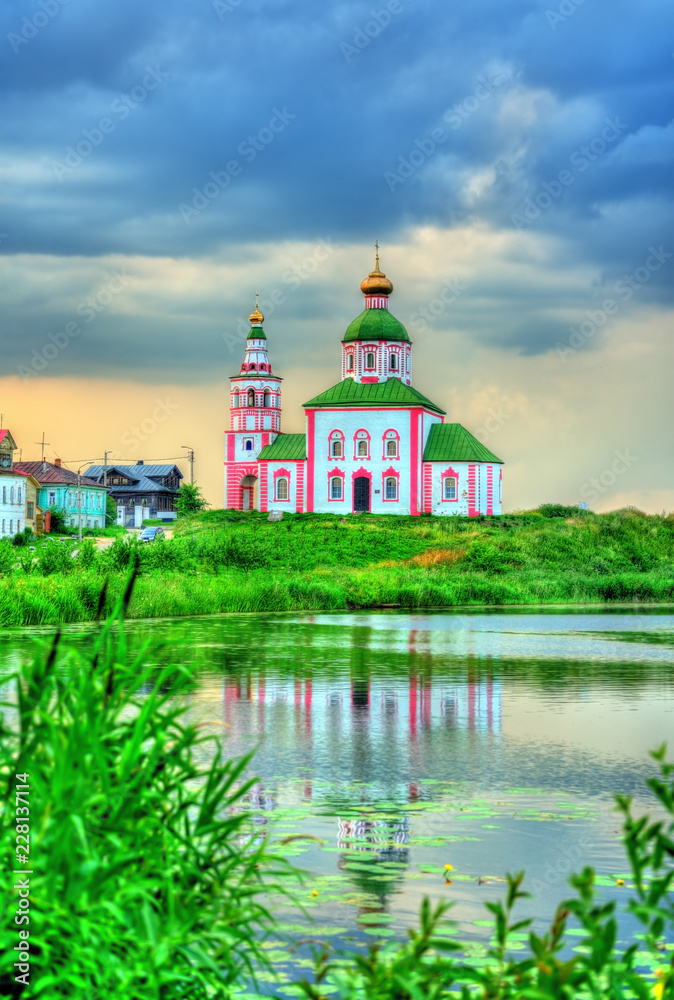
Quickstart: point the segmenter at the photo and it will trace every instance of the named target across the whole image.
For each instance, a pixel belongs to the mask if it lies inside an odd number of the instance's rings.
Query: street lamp
[[[188,450],[188,456],[190,464],[190,483],[193,484],[194,482],[194,450],[188,446],[181,446],[181,447]]]

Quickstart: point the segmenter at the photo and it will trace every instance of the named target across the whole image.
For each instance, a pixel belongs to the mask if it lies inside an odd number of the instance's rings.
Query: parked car
[[[145,527],[141,532],[139,536],[139,541],[144,542],[151,542],[163,540],[164,536],[164,530],[160,527]]]

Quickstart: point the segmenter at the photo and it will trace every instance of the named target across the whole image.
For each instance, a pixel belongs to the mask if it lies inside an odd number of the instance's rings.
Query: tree
[[[183,483],[176,498],[176,508],[178,517],[183,517],[206,509],[210,506],[201,493],[200,489],[197,484]]]
[[[51,512],[50,533],[62,534],[67,532],[70,526],[68,522],[66,509],[55,507],[50,507],[49,510]]]
[[[117,506],[113,497],[108,494],[106,497],[106,506],[105,527],[116,524],[117,516]]]

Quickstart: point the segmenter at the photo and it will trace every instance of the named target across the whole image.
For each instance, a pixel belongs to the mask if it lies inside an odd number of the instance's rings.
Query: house
[[[89,478],[99,483],[107,482],[108,489],[118,508],[118,512],[123,508],[121,524],[134,523],[135,507],[143,508],[138,524],[144,519],[154,518],[169,521],[177,517],[175,502],[183,476],[177,466],[168,464],[146,465],[142,459],[134,465],[117,465],[105,467],[100,465],[93,465],[88,468],[86,473]]]
[[[81,475],[78,490],[78,475],[62,465],[58,457],[53,463],[45,461],[22,462],[15,464],[15,470],[33,476],[39,485],[37,502],[44,511],[59,509],[64,511],[68,524],[76,528],[80,523],[83,528],[105,528],[107,490],[94,480]]]
[[[37,502],[38,482],[31,476],[19,471],[13,460],[13,455],[17,446],[10,432],[6,429],[0,429],[0,537],[11,537],[28,527],[36,533],[41,533],[43,529],[42,511]]]
[[[460,424],[445,422],[446,412],[412,385],[413,346],[406,328],[389,312],[389,298],[394,285],[380,269],[378,252],[374,269],[361,284],[366,309],[346,328],[341,347],[341,381],[305,402],[305,433],[284,435],[281,431],[281,379],[272,372],[262,314],[257,307],[250,317],[251,326],[240,371],[230,379],[230,430],[225,433],[225,505],[229,508],[333,513],[370,512],[384,514],[489,515],[502,513],[502,461]]]

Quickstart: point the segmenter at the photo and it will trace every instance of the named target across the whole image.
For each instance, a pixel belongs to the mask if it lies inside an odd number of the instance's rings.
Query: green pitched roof
[[[259,455],[259,460],[302,460],[306,459],[306,438],[304,433],[299,434],[280,434],[273,443],[266,446],[262,449]]]
[[[359,340],[383,340],[411,342],[404,326],[387,309],[371,308],[363,311],[348,327],[343,338],[343,342]]]
[[[266,339],[266,334],[261,326],[257,326],[255,327],[251,327],[249,334],[247,335],[247,339]]]
[[[443,410],[412,387],[406,385],[396,378],[391,378],[382,383],[358,383],[351,379],[347,378],[304,404],[305,407],[333,406],[374,407],[385,405],[402,406],[400,407],[421,406],[443,415]]]
[[[491,462],[503,464],[502,460],[492,453],[460,424],[450,423],[434,424],[431,428],[423,454],[423,461],[452,461]]]

